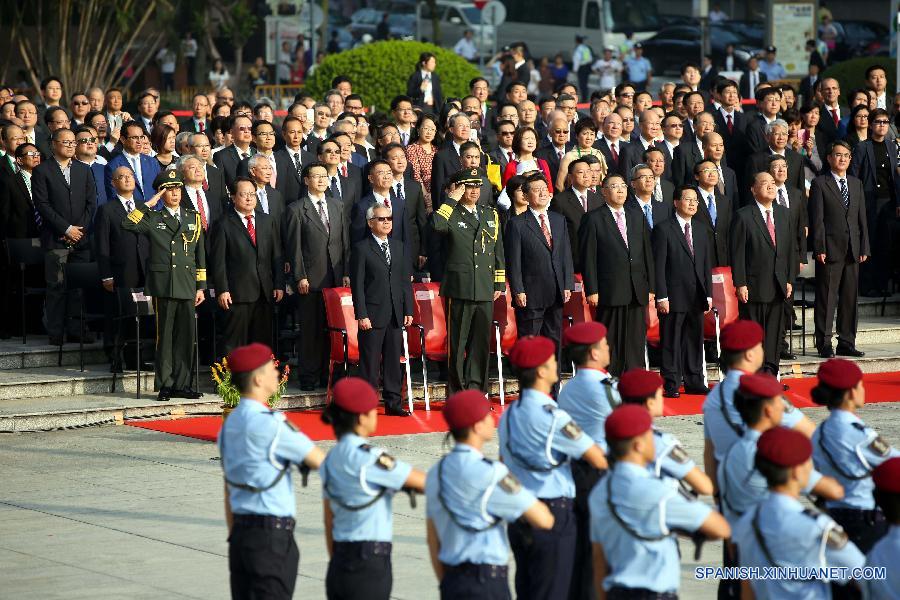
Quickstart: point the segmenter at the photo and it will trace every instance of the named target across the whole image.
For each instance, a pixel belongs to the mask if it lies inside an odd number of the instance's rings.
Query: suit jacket
[[[419,255],[425,255],[423,239],[423,233],[427,225],[427,214],[425,206],[424,192],[422,184],[414,179],[409,175],[405,175],[403,186],[405,197],[403,202],[404,206],[403,212],[409,217],[403,220],[404,228],[408,227],[409,231],[404,232],[403,239],[405,249],[410,257],[412,266]],[[396,203],[396,181],[392,188],[392,203]],[[395,229],[397,225],[396,219],[394,225]]]
[[[284,275],[280,229],[269,215],[256,211],[254,221],[256,237],[256,246],[252,243],[246,226],[235,210],[230,210],[212,227],[212,254],[209,261],[213,287],[218,294],[229,291],[235,303],[248,303],[257,301],[261,297],[271,303],[274,290],[284,290]]]
[[[702,72],[700,81],[698,85],[699,89],[707,91],[711,90],[715,84],[718,77],[718,70],[712,65],[706,72]]]
[[[122,225],[128,213],[117,196],[112,201],[105,204],[98,209],[93,231],[94,252],[102,279],[113,278],[115,287],[132,288],[143,287],[146,277],[147,262],[149,257],[150,245],[147,236],[124,229]]]
[[[393,226],[390,238],[401,241],[406,252],[414,249],[418,253],[419,241],[419,231],[414,219],[414,212],[405,198],[401,200],[392,189],[389,193],[393,219]],[[376,202],[375,194],[369,193],[357,202],[351,210],[350,231],[350,242],[353,247],[368,235],[372,235],[366,219],[366,210]],[[419,254],[410,254],[405,258],[410,259]]]
[[[220,150],[213,155],[213,160],[214,164],[222,173],[226,187],[230,190],[239,172],[238,169],[242,159],[239,155],[237,148],[233,144]],[[256,152],[251,146],[248,151],[251,157]]]
[[[306,190],[302,179],[296,168],[293,158],[293,152],[286,148],[275,151],[275,160],[279,175],[276,181],[276,188],[281,194],[286,204],[291,204],[306,195]],[[301,169],[316,161],[316,156],[302,149],[300,149],[300,157]]]
[[[153,186],[153,182],[161,170],[160,163],[154,158],[140,153],[141,175],[141,180],[137,182],[137,177],[135,173],[136,185],[133,195],[136,203],[146,202],[152,198],[156,191]],[[112,175],[117,168],[124,166],[134,171],[124,153],[118,153],[108,162],[104,169],[105,194],[107,198],[116,198],[116,192],[112,185]]]
[[[808,226],[809,220],[806,195],[798,189],[786,186],[789,205],[789,213],[791,220],[792,231],[796,231],[796,242],[798,258],[800,262],[806,262],[807,258],[807,236],[805,230]]]
[[[764,220],[755,201],[736,212],[730,237],[730,241],[733,281],[736,288],[743,286],[748,286],[748,301],[756,303],[771,303],[784,298],[786,293],[786,285],[795,279],[798,266],[795,241],[790,228],[790,217],[787,210],[776,203],[772,205],[776,242],[774,246]]]
[[[707,309],[707,298],[712,296],[711,270],[712,266],[711,249],[708,238],[699,232],[706,227],[693,219],[691,224],[693,253],[687,243],[686,237],[677,218],[673,217],[653,229],[652,242],[655,272],[655,291],[658,299],[668,299],[671,312],[685,312],[703,310]]]
[[[500,166],[501,173],[505,172],[506,167],[509,162],[509,158],[507,152],[496,146],[488,152],[488,153],[492,161]],[[557,156],[557,169],[559,164],[559,160]],[[515,152],[514,155],[515,160]]]
[[[649,293],[653,292],[655,277],[649,228],[642,213],[628,208],[624,208],[628,242],[626,247],[613,216],[607,207],[590,212],[584,217],[580,230],[582,266],[585,295],[599,294],[599,305],[604,306],[626,306],[634,302],[642,306],[648,305]]]
[[[741,168],[748,153],[746,133],[746,127],[750,117],[741,111],[734,111],[732,120],[733,126],[732,131],[729,132],[726,119],[722,114],[721,110],[714,110],[713,114],[716,132],[722,136],[725,149],[725,159],[730,167],[737,170]]]
[[[877,194],[877,164],[873,141],[869,139],[859,143],[853,153],[848,173],[861,180],[867,203],[867,211],[874,212]],[[887,154],[890,174],[893,182],[893,189],[887,190],[896,203],[900,203],[900,176],[897,172],[898,162],[896,151],[892,151],[892,144],[886,138]]]
[[[614,162],[608,141],[601,137],[595,141],[593,147],[601,151],[606,161],[610,173],[618,174],[626,178],[626,181],[630,180],[630,169],[633,165],[629,159],[630,153],[628,149],[630,143],[622,139],[618,140],[618,159]]]
[[[223,207],[221,203],[210,194],[210,190],[204,192],[209,208],[206,217],[208,228],[204,237],[205,241],[205,248],[207,256],[211,256],[212,244],[212,232],[215,226],[222,217],[225,211],[234,212],[233,206]],[[182,185],[182,202],[187,206],[192,206],[199,214],[199,209],[195,195],[192,197],[186,188]]]
[[[820,119],[816,128],[817,138],[822,137],[826,146],[836,140],[840,139],[839,130],[839,125],[834,124],[833,115],[824,104],[819,104],[820,114]],[[845,106],[839,104],[839,109],[841,120],[849,114],[849,109]],[[825,157],[822,156],[823,162],[825,162]]]
[[[662,151],[665,163],[665,169],[661,179],[671,182],[673,181],[672,170],[672,163],[673,157],[669,150],[669,148],[665,141],[658,141],[655,145]]]
[[[556,181],[558,174],[560,163],[560,158],[552,144],[543,146],[534,152],[535,158],[543,159],[547,164],[551,175],[552,181]],[[566,152],[568,152],[571,148],[567,143]],[[505,165],[501,168],[505,170]]]
[[[60,241],[68,227],[72,225],[84,227],[84,235],[75,247],[79,248],[89,248],[88,228],[91,224],[96,205],[96,190],[93,176],[88,166],[72,158],[70,165],[70,184],[67,184],[56,160],[52,158],[34,168],[31,182],[33,202],[42,219],[41,243],[44,248],[53,249],[66,247],[66,243]]]
[[[349,229],[343,206],[336,199],[326,198],[326,204],[330,228],[326,229],[315,207],[308,196],[286,208],[285,219],[285,257],[290,262],[294,282],[304,279],[308,280],[312,291],[341,284],[341,279],[348,274],[350,254]]]
[[[98,209],[108,201],[105,185],[105,165],[95,161],[93,164],[89,165],[89,167],[93,176],[97,195],[96,206],[94,217],[96,219]]]
[[[361,181],[353,177],[344,177],[338,173],[339,182],[341,195],[339,200],[343,208],[344,214],[344,222],[349,226],[351,220],[353,207],[359,201],[363,194]],[[329,187],[324,194],[331,199],[333,196],[331,189],[329,179]]]
[[[660,182],[660,186],[663,197],[663,202],[669,203],[673,202],[673,198],[675,190],[675,186],[674,183],[661,177]]]
[[[40,233],[34,213],[35,207],[32,197],[27,188],[22,176],[17,173],[10,174],[5,172],[0,174],[0,238],[32,238],[39,237]]]
[[[219,205],[219,209],[223,211],[233,206],[231,199],[222,174],[221,170],[214,166],[210,165],[205,165],[208,189],[206,191],[207,199],[210,204],[214,202]]]
[[[658,225],[674,216],[674,203],[670,200],[665,200],[662,202],[651,201],[649,204],[651,211],[651,215],[653,222],[653,230]],[[639,212],[643,215],[646,222],[646,216],[635,195],[629,190],[629,195],[626,201],[626,208],[630,208]],[[648,222],[648,227],[651,225]]]
[[[769,146],[765,131],[766,123],[764,116],[760,113],[757,113],[750,118],[745,130],[746,146],[747,155],[751,155],[767,151]]]
[[[203,119],[203,131],[201,132],[200,128],[195,122],[193,116],[191,116],[179,121],[179,131],[188,131],[196,133],[203,133],[209,137],[211,135],[209,119]]]
[[[734,213],[736,205],[729,196],[720,194],[717,190],[715,191],[716,223],[714,227],[708,207],[708,200],[703,191],[696,187],[699,201],[700,200],[697,213],[693,219],[695,225],[704,225],[706,235],[710,241],[709,245],[712,267],[730,266],[730,256],[729,239],[734,217]],[[699,234],[700,230],[695,230],[695,236]]]
[[[814,88],[816,82],[813,81],[811,76],[805,76],[801,81],[799,87],[799,94],[801,98],[802,105],[810,103],[814,96],[815,95]],[[817,81],[822,77],[817,76]]]
[[[813,255],[826,254],[826,262],[833,263],[841,262],[849,257],[857,263],[861,255],[870,256],[869,239],[862,183],[856,177],[846,176],[849,193],[849,208],[845,210],[839,186],[830,172],[814,179],[811,187],[808,207],[812,242]]]
[[[673,182],[676,186],[685,185],[692,185],[696,182],[693,173],[693,169],[695,165],[703,160],[703,155],[693,138],[687,142],[683,139],[679,145],[675,148],[672,164],[672,170]]]
[[[630,181],[630,168],[637,164],[644,163],[643,156],[642,156],[645,149],[639,138],[638,140],[629,144],[625,151],[627,155],[627,160],[629,171],[626,175],[628,178],[629,183]],[[656,147],[656,143],[651,143],[650,147]]]
[[[432,167],[431,188],[431,195],[435,211],[439,207],[444,196],[443,190],[452,175],[461,169],[461,164],[459,155],[454,147],[452,144],[440,150],[434,155]]]
[[[566,227],[570,240],[569,246],[572,254],[572,261],[576,272],[581,272],[580,256],[578,251],[580,247],[579,236],[580,227],[585,214],[605,205],[603,199],[597,194],[592,194],[586,190],[588,201],[587,212],[579,200],[573,189],[570,187],[565,190],[555,194],[549,206],[549,210],[564,215],[566,222]]]
[[[507,278],[513,294],[526,293],[526,311],[564,305],[564,290],[572,290],[574,285],[574,270],[566,219],[563,215],[547,211],[547,219],[553,246],[548,245],[536,217],[529,209],[511,218],[504,233]]]
[[[424,93],[421,89],[421,85],[423,81],[421,70],[417,68],[410,76],[407,83],[407,94],[413,101],[413,105],[425,108],[424,99]],[[440,111],[443,101],[440,79],[437,73],[431,73],[433,108],[429,107],[436,115]]]
[[[357,319],[370,318],[373,327],[380,328],[402,326],[404,317],[413,315],[413,306],[410,265],[407,259],[407,251],[399,239],[388,239],[391,262],[390,266],[371,232],[366,237],[354,244],[351,252],[349,273],[355,314]]]
[[[739,82],[739,92],[742,98],[750,99],[755,98],[755,90],[750,87],[750,77],[749,70],[744,70]],[[767,81],[767,75],[758,69],[757,74],[757,84]]]
[[[756,173],[768,170],[768,165],[770,158],[774,154],[768,146],[763,152],[758,152],[751,155],[747,165],[747,172],[745,176],[744,197],[742,204],[746,204],[752,201],[752,194],[749,188],[752,185],[753,177]],[[805,172],[803,166],[803,159],[800,154],[789,148],[785,148],[785,158],[787,162],[788,172],[786,186],[798,189],[805,189]]]
[[[281,230],[283,224],[285,209],[285,203],[280,193],[274,188],[267,184],[265,187],[267,202],[268,200],[268,215],[275,221],[275,225]],[[257,203],[256,212],[262,213],[263,209],[260,203]]]

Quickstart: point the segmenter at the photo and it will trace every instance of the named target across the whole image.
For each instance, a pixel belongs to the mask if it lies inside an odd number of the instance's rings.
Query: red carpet
[[[423,404],[417,402],[415,414],[409,418],[380,415],[377,436],[444,432],[448,430],[440,412],[443,403],[432,403],[432,412],[425,412]],[[222,422],[218,415],[170,420],[138,421],[126,421],[127,425],[211,441],[215,440]],[[895,402],[900,400],[900,372],[868,374],[864,376],[867,403]],[[314,441],[334,439],[331,428],[320,421],[321,410],[287,412],[289,420],[293,423]],[[785,395],[799,408],[816,406],[810,399],[810,392],[816,381],[815,377],[784,379],[791,389]],[[704,397],[687,395],[675,400],[666,399],[664,413],[668,416],[701,414]],[[498,416],[503,411],[495,399]]]

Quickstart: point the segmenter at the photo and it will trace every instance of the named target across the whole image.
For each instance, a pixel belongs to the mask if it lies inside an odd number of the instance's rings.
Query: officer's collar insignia
[[[195,225],[193,223],[189,223],[188,225],[188,229],[192,231],[195,229]]]
[[[457,222],[460,228],[467,228],[467,224],[465,222],[459,221]]]
[[[476,177],[478,176],[478,172],[477,168],[473,168],[472,170],[471,168],[470,174],[471,176]]]
[[[168,173],[168,178],[171,179],[175,179],[176,175],[176,173],[174,170],[170,170]]]

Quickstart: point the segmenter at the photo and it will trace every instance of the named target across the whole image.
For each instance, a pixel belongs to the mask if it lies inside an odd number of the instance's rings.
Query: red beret
[[[875,487],[880,490],[887,492],[900,494],[900,457],[894,457],[884,462],[874,469],[872,476]]]
[[[783,385],[776,379],[772,376],[766,373],[758,373],[756,374],[746,374],[741,376],[739,386],[739,390],[745,394],[762,398],[780,397],[784,391]]]
[[[655,372],[637,368],[623,373],[619,380],[618,387],[619,396],[633,398],[643,398],[654,396],[659,388],[663,388],[664,382],[661,376]]]
[[[228,367],[232,373],[243,373],[253,371],[273,359],[273,353],[270,347],[264,344],[258,343],[254,343],[243,346],[234,349],[228,354],[227,359]]]
[[[452,395],[445,403],[442,414],[449,428],[455,430],[467,428],[482,420],[491,410],[490,402],[480,390],[466,390]]]
[[[346,377],[338,381],[333,388],[333,401],[339,407],[348,412],[356,414],[361,414],[366,413],[378,406],[378,398],[377,393],[373,387],[365,380],[357,377]]]
[[[792,467],[805,463],[812,455],[812,442],[801,433],[789,428],[778,426],[764,432],[760,437],[757,443],[757,454],[779,467]]]
[[[726,326],[721,332],[720,341],[722,349],[727,351],[736,352],[744,351],[752,348],[763,341],[764,337],[764,332],[762,327],[755,321],[743,320],[738,320]]]
[[[837,358],[832,358],[822,363],[818,370],[818,379],[823,383],[838,390],[848,390],[855,387],[863,377],[863,373],[856,363],[849,360]]]
[[[527,336],[518,339],[510,352],[509,357],[512,365],[518,368],[523,369],[535,368],[547,362],[556,352],[555,344],[548,338],[541,336]]]
[[[591,345],[597,343],[607,335],[607,329],[602,323],[589,321],[579,323],[567,328],[563,335],[563,341],[564,345],[572,344]]]
[[[642,406],[635,404],[625,404],[615,408],[605,421],[605,433],[607,439],[620,440],[636,437],[651,429],[652,425],[652,419],[648,411]]]

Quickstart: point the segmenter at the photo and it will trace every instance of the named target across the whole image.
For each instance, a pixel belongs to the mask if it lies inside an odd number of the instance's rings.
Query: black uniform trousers
[[[815,308],[814,313],[816,349],[831,347],[832,329],[836,311],[837,318],[838,347],[855,347],[855,340],[858,322],[858,289],[859,265],[853,257],[847,256],[844,261],[822,264],[816,260],[815,267]]]
[[[400,358],[402,354],[402,330],[394,317],[392,317],[390,326],[365,330],[359,329],[358,336],[360,359],[360,369],[362,378],[366,379],[374,388],[378,389],[380,379],[382,386],[382,396],[386,408],[401,408],[401,395],[403,371],[400,365]]]
[[[310,290],[307,295],[298,295],[298,318],[300,329],[299,344],[300,350],[299,378],[301,385],[316,385],[327,380],[328,366],[330,351],[330,335],[325,331],[326,321],[324,299],[321,291]]]
[[[784,297],[782,296],[771,302],[767,303],[757,302],[739,303],[739,318],[748,319],[756,322],[761,325],[764,331],[763,347],[764,351],[764,369],[773,375],[777,375],[779,371],[780,359],[780,351],[784,330]]]
[[[667,392],[677,392],[683,381],[686,388],[698,388],[704,386],[702,354],[704,350],[703,343],[704,312],[698,307],[692,312],[671,312],[667,314],[659,314],[661,361],[661,373],[664,379],[664,387]]]
[[[329,562],[326,578],[326,595],[328,600],[389,600],[392,588],[392,564],[389,544],[365,542],[334,542],[333,555]]]
[[[594,486],[606,472],[596,469],[584,460],[579,459],[571,461],[572,474],[576,490],[574,513],[576,524],[576,533],[574,567],[572,571],[572,578],[568,598],[572,600],[593,600],[596,596],[593,583],[593,568],[592,545],[590,538],[590,514],[588,500],[590,494]]]
[[[299,564],[300,554],[292,531],[245,527],[236,524],[233,528],[229,540],[229,564],[232,600],[290,600],[293,596]]]
[[[441,600],[458,600],[464,598],[468,600],[511,600],[508,582],[508,568],[504,565],[492,565],[465,563],[457,566],[445,566],[444,575],[439,584]]]
[[[615,376],[620,376],[624,371],[634,368],[644,368],[646,364],[646,333],[645,308],[632,299],[631,304],[623,306],[597,306],[597,319],[607,327],[607,339],[609,343],[611,360],[608,371]]]
[[[549,531],[535,529],[521,519],[508,525],[508,537],[516,562],[515,588],[517,600],[558,600],[568,597],[575,560],[576,525],[572,498],[559,498],[557,499],[544,499],[555,519],[554,527]]]
[[[468,389],[478,389],[486,393],[487,391],[493,309],[493,301],[475,301],[453,298],[448,298],[448,332],[449,336],[448,395]]]
[[[273,308],[271,302],[261,293],[255,302],[234,302],[224,314],[223,355],[227,355],[233,349],[256,341],[272,347],[272,314]]]
[[[156,297],[155,302],[155,310],[157,317],[157,339],[155,359],[155,384],[157,390],[168,389],[180,390],[191,388],[191,375],[194,353],[195,309],[193,298],[188,300]]]

